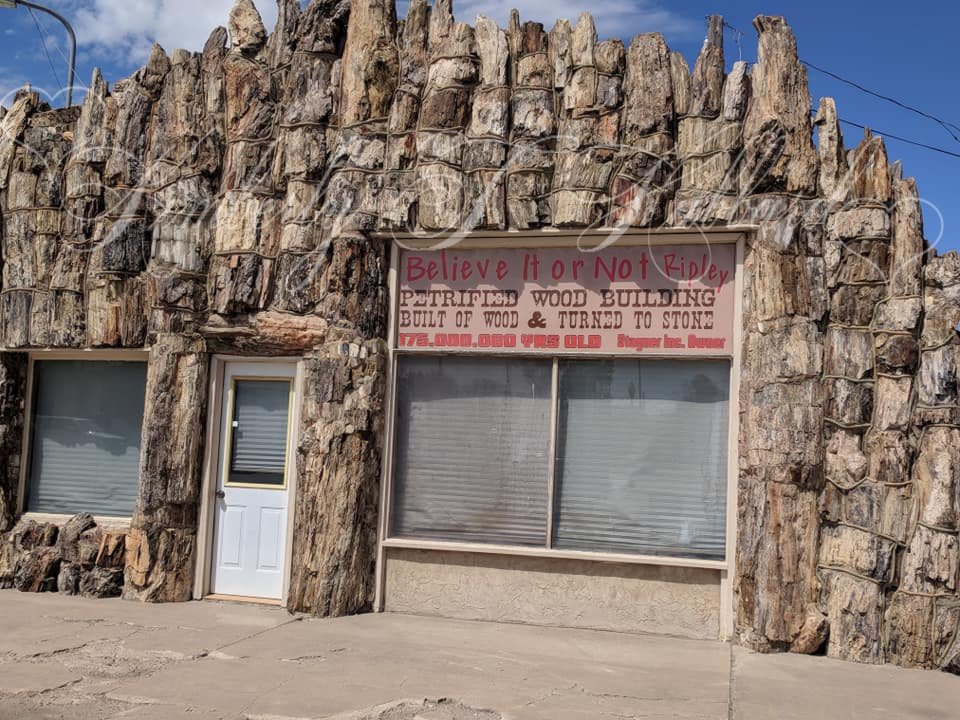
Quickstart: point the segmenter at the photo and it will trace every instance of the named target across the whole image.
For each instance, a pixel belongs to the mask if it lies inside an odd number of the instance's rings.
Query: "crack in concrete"
[[[709,704],[718,702],[720,701],[697,698],[660,695],[645,696],[641,695],[593,691],[586,688],[578,683],[574,683],[569,689],[573,691],[579,690],[580,693],[589,697],[600,698],[635,700],[641,702],[661,702],[667,700],[673,703],[700,703]]]
[[[12,691],[6,691],[0,690],[0,698],[10,698],[15,697],[24,699],[41,697],[78,684],[82,682],[83,677],[75,679],[68,680],[59,685],[43,688],[36,690]]]
[[[266,633],[274,631],[293,623],[302,621],[302,617],[295,617],[281,623],[267,628],[263,628],[255,632],[216,648],[215,652],[221,652],[233,646],[250,640],[260,636]]]
[[[28,661],[48,659],[62,655],[80,651],[98,641],[92,640],[83,643],[79,645],[63,648],[63,647],[48,651],[18,655],[14,654],[15,659],[23,661]]]
[[[323,655],[306,655],[302,656],[298,656],[289,658],[282,658],[281,662],[299,663],[316,662],[324,662],[328,659]]]
[[[289,678],[280,682],[273,687],[261,693],[259,693],[240,709],[240,713],[243,717],[248,718],[250,717],[246,711],[263,697],[266,695],[276,692],[293,680]]]
[[[734,720],[735,716],[735,683],[736,679],[735,666],[735,659],[732,645],[728,646],[729,664],[728,689],[728,720]]]

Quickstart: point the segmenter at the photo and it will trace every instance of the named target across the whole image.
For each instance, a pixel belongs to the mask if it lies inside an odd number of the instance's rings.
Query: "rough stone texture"
[[[27,362],[24,355],[13,353],[0,353],[0,455],[3,459],[3,465],[0,469],[0,533],[10,530],[14,523],[18,508],[18,492],[20,475],[21,451],[23,432],[22,407],[26,391]]]
[[[22,589],[24,583],[31,580],[27,575],[26,565],[30,566],[31,571],[35,571],[37,567],[36,561],[40,552],[59,556],[55,549],[59,528],[53,524],[39,523],[32,520],[26,520],[19,523],[8,533],[3,536],[0,542],[0,588],[10,588],[15,587]],[[54,580],[57,570],[53,570]]]
[[[757,191],[781,191],[813,196],[817,187],[818,168],[817,155],[813,144],[810,111],[811,104],[805,67],[799,62],[795,38],[783,18],[760,16],[753,21],[759,36],[757,63],[751,72],[752,98],[743,126],[745,153],[741,176],[741,188],[753,188]]]
[[[14,351],[35,348],[151,348],[139,504],[125,541],[90,528],[58,551],[55,530],[20,525],[0,543],[0,585],[99,594],[116,592],[116,559],[125,554],[125,597],[149,600],[185,600],[192,590],[209,353],[304,356],[306,391],[301,414],[291,607],[325,615],[362,611],[372,602],[385,376],[388,244],[373,232],[568,227],[751,226],[744,254],[735,620],[739,642],[761,650],[819,651],[853,660],[960,669],[958,518],[960,403],[960,255],[937,256],[925,243],[916,184],[888,159],[882,138],[869,135],[848,152],[832,99],[821,100],[815,121],[796,41],[783,18],[758,17],[758,63],[737,62],[725,77],[721,18],[713,17],[694,69],[655,32],[636,36],[628,45],[598,38],[589,14],[547,30],[514,12],[506,29],[483,17],[473,26],[456,20],[450,0],[413,0],[402,23],[386,0],[281,1],[277,28],[269,37],[252,2],[239,0],[225,29],[214,30],[202,53],[153,51],[142,70],[110,87],[95,73],[81,109],[53,111],[25,92],[0,117],[0,244],[3,260],[0,304],[0,531],[9,531],[16,518],[25,359]]]
[[[340,123],[347,125],[387,117],[394,98],[399,67],[399,59],[395,44],[396,26],[395,4],[382,2],[378,0],[353,0],[350,7],[350,19],[342,65],[343,79],[341,84],[343,100],[340,109]]]
[[[151,348],[147,382],[141,449],[139,496],[126,543],[126,581],[123,592],[125,598],[149,601],[185,601],[191,599],[192,593],[202,462],[202,441],[206,411],[209,362],[202,339],[162,334]]]
[[[382,381],[386,358],[384,345],[379,340],[365,343],[338,341],[318,348],[305,359],[304,401],[297,460],[298,490],[294,535],[298,539],[297,556],[303,561],[293,563],[290,593],[292,609],[324,615],[343,615],[369,610],[372,602],[373,561],[375,557],[381,437],[383,428]],[[339,528],[342,518],[351,519]]]
[[[15,588],[25,592],[45,592],[58,591],[70,595],[83,594],[89,597],[111,597],[119,595],[123,582],[125,532],[103,531],[89,514],[79,514],[59,525],[26,520],[21,521],[10,532],[0,535],[0,588]]]

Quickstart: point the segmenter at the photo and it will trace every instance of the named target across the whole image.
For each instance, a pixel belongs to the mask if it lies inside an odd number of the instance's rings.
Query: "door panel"
[[[295,366],[291,363],[227,363],[224,368],[221,427],[215,511],[214,550],[210,587],[211,593],[280,600],[283,594],[292,443],[290,421],[294,399]]]
[[[243,533],[246,511],[245,506],[227,506],[223,513],[223,551],[221,564],[225,567],[239,567],[241,563],[241,549],[243,545]]]
[[[283,540],[285,511],[280,508],[261,508],[259,535],[258,561],[257,566],[259,570],[278,571],[282,568],[282,558],[280,553],[283,548]]]

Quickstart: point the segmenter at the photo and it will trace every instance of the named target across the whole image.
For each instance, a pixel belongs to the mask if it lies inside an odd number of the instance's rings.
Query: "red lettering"
[[[574,281],[579,281],[580,273],[585,263],[585,261],[581,259],[577,259],[572,263],[573,277]]]
[[[664,269],[665,273],[668,277],[672,277],[676,272],[681,279],[683,275],[683,269],[682,262],[679,266],[675,264],[676,259],[676,255],[672,253],[668,253],[664,255]]]
[[[616,258],[613,258],[611,265],[608,267],[601,255],[597,255],[595,262],[594,277],[598,279],[601,277],[601,272],[605,275],[609,281],[613,282],[616,277]]]
[[[420,257],[411,255],[407,259],[407,282],[415,282],[423,277],[425,273],[425,271],[422,266],[422,260]]]

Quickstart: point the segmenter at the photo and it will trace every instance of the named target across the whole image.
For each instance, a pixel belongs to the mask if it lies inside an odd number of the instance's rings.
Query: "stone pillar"
[[[818,528],[817,499],[823,476],[823,443],[822,334],[817,326],[825,311],[823,292],[799,293],[789,288],[816,288],[818,272],[812,231],[801,223],[801,211],[777,201],[757,200],[752,210],[758,218],[766,216],[748,249],[744,267],[744,335],[740,403],[740,471],[738,485],[738,521],[736,589],[736,630],[741,643],[759,651],[796,650],[813,643],[824,621],[815,610]]]
[[[823,334],[820,328],[828,310],[824,281],[823,238],[813,197],[817,187],[818,158],[812,142],[805,68],[798,60],[796,42],[783,18],[759,17],[753,22],[759,34],[758,62],[752,73],[753,94],[743,126],[743,153],[739,167],[740,221],[759,226],[749,245],[744,266],[744,332],[740,408],[737,570],[735,579],[737,632],[740,642],[755,649],[812,652],[822,645],[826,627],[823,615],[816,609],[819,525],[817,500],[823,481],[824,393],[820,378],[823,371]]]
[[[0,461],[3,465],[0,469],[0,532],[5,532],[11,529],[16,519],[22,443],[24,399],[26,394],[27,355],[18,353],[0,353]]]
[[[556,144],[555,80],[553,76],[554,66],[550,56],[548,36],[539,22],[521,22],[518,11],[514,10],[511,15],[507,36],[512,72],[510,106],[510,136],[506,167],[506,213],[508,226],[517,229],[534,228],[552,224],[552,210],[549,200],[553,179]],[[435,33],[431,29],[431,46]]]
[[[153,602],[187,601],[192,597],[207,398],[209,363],[204,342],[197,338],[166,334],[158,336],[150,352],[141,447],[139,498],[127,541],[124,598]]]
[[[383,394],[386,365],[386,346],[382,340],[345,339],[328,341],[305,358],[302,411],[299,433],[293,559],[288,608],[324,616],[338,616],[371,610],[374,591],[378,509],[383,431]]]

